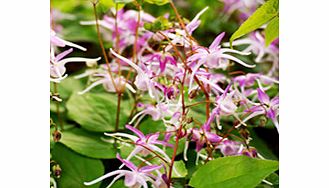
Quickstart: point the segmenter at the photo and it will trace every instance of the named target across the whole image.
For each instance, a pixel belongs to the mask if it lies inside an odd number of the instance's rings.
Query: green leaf
[[[123,188],[127,186],[124,185],[124,181],[123,180],[119,180],[115,182],[111,187],[112,188]]]
[[[122,9],[124,7],[125,3],[128,3],[134,1],[132,0],[119,0],[121,1],[115,0],[101,0],[100,1],[99,0],[100,6],[103,12],[106,13],[110,8],[114,7],[114,8],[116,7],[115,3],[118,3],[118,10]]]
[[[255,159],[244,156],[233,156],[227,157],[219,158],[209,162],[205,165],[200,167],[193,175],[190,181],[190,185],[196,188],[206,188],[213,187],[230,188],[234,187],[249,188],[253,188],[256,186],[265,178],[270,174],[278,169],[278,162],[276,161]]]
[[[277,38],[278,38],[279,34],[279,17],[277,16],[275,17],[270,21],[265,30],[265,43],[267,47],[271,42]]]
[[[116,156],[117,151],[114,146],[113,144],[106,142],[102,140],[103,134],[100,134],[89,132],[79,128],[75,128],[70,130],[66,131],[63,132],[60,142],[80,154],[90,157],[95,158],[106,159],[115,158]]]
[[[175,170],[173,170],[173,172],[172,177],[175,178],[184,178],[188,173],[187,168],[186,170],[185,164],[181,159],[180,161],[176,161],[174,162],[174,166]]]
[[[57,84],[58,89],[58,93],[59,93],[61,98],[65,100],[69,98],[70,95],[75,92],[81,91],[83,90],[85,86],[84,85],[81,81],[81,80],[76,79],[72,76],[70,76],[68,77]],[[54,84],[52,83],[51,82],[50,89],[53,93],[54,91]]]
[[[165,132],[166,130],[166,128],[162,120],[155,121],[150,117],[145,117],[143,121],[141,122],[139,126],[139,130],[143,132],[145,134],[149,134],[157,132]]]
[[[153,23],[146,23],[144,24],[144,28],[153,32],[161,31],[162,30],[166,30],[172,27],[173,25],[168,19],[162,16],[158,17]]]
[[[104,166],[100,160],[88,158],[80,155],[72,151],[68,148],[61,144],[57,143],[52,151],[52,159],[56,161],[60,166],[62,170],[61,177],[57,180],[59,188],[67,188],[71,187],[78,188],[98,188],[100,185],[100,183],[90,186],[86,186],[82,183],[93,180],[100,176],[102,176],[104,172]]]
[[[113,131],[115,130],[117,102],[117,96],[112,94],[104,93],[87,93],[83,95],[74,94],[68,99],[66,106],[68,110],[68,117],[77,122],[85,129],[91,131],[100,132]],[[123,100],[121,105],[120,118],[120,128],[124,128],[123,127],[127,121],[129,114],[129,108],[123,108],[132,106],[129,101]]]
[[[248,33],[257,29],[262,26],[273,18],[277,16],[279,13],[279,0],[269,0],[254,12],[239,28],[231,37],[230,40],[230,44],[234,40]]]
[[[146,0],[144,1],[151,4],[155,4],[160,6],[165,4],[169,3],[170,0]]]

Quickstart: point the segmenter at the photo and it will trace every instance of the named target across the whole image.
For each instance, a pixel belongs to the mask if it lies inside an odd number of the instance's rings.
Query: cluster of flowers
[[[222,43],[225,33],[220,33],[213,41],[209,47],[202,46],[191,36],[201,23],[200,17],[206,12],[207,8],[201,10],[189,23],[184,23],[181,19],[170,28],[165,30],[152,32],[147,30],[142,26],[146,23],[152,23],[157,19],[143,11],[127,10],[120,10],[114,13],[117,17],[104,16],[102,20],[80,22],[84,25],[98,24],[103,27],[103,36],[117,43],[109,53],[113,58],[109,65],[101,64],[96,67],[88,70],[75,78],[87,77],[93,82],[78,94],[82,95],[101,84],[107,92],[113,93],[127,91],[137,95],[147,96],[151,100],[136,103],[137,112],[126,126],[133,134],[117,132],[113,133],[105,133],[105,135],[116,138],[120,142],[134,146],[132,151],[125,160],[117,153],[117,157],[122,163],[119,169],[108,173],[90,182],[85,182],[85,185],[91,185],[111,176],[115,176],[109,187],[119,178],[124,177],[124,184],[128,187],[141,187],[148,188],[148,181],[155,187],[170,187],[171,171],[176,171],[173,165],[175,156],[169,156],[166,151],[166,147],[177,149],[178,141],[185,141],[184,160],[188,160],[187,151],[195,142],[195,149],[197,153],[197,163],[214,159],[212,152],[219,151],[223,156],[242,155],[253,157],[261,157],[254,148],[245,146],[249,140],[248,135],[245,141],[237,141],[229,139],[223,130],[221,119],[230,117],[235,119],[232,129],[247,127],[248,120],[261,116],[269,118],[279,131],[279,97],[270,98],[266,92],[278,83],[278,40],[266,47],[263,34],[257,30],[246,38],[234,41],[233,46],[244,47],[242,51],[231,49],[228,43]],[[55,48],[68,46],[85,51],[85,48],[59,38],[52,29],[51,34],[51,50],[50,73],[51,81],[59,82],[66,77],[64,65],[69,62],[83,61],[92,66],[101,58],[90,59],[73,57],[63,58],[74,50],[71,48],[55,56]],[[137,127],[145,116],[149,116],[155,121],[162,121],[167,130],[163,133],[158,132],[145,135]],[[240,6],[249,5],[244,14],[249,14],[262,1],[248,1],[226,0],[225,9],[230,15],[235,9],[244,10]],[[199,124],[189,117],[189,105],[193,101],[202,104],[206,104],[206,121]],[[258,63],[266,63],[273,65],[268,72],[262,72],[242,74],[235,76],[229,72],[230,67],[235,64],[240,68],[253,70]],[[238,57],[251,55],[255,54],[254,64],[249,64]],[[150,155],[159,158],[161,162],[152,163],[145,158]],[[132,158],[139,160],[141,164],[134,164]],[[129,53],[133,47],[135,52]],[[129,78],[133,72],[135,77]]]

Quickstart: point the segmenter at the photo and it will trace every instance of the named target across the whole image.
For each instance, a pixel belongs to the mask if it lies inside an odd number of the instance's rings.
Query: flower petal
[[[212,43],[209,47],[209,49],[214,50],[218,47],[221,41],[225,35],[225,32],[223,32],[219,34]]]

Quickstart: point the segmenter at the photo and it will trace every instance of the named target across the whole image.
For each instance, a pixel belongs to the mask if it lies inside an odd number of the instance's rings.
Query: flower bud
[[[62,170],[59,164],[55,164],[52,168],[52,172],[56,178],[60,178],[62,171]]]
[[[244,139],[248,140],[248,139],[250,135],[250,133],[246,127],[242,126],[240,130],[239,131],[239,132]]]
[[[61,132],[57,130],[55,130],[52,135],[53,135],[53,138],[54,142],[58,142],[61,138]]]
[[[198,92],[198,90],[196,89],[192,90],[191,91],[189,94],[189,99],[192,99],[196,97]]]
[[[257,150],[255,148],[251,147],[248,149],[241,150],[243,151],[241,152],[242,154],[243,155],[253,158],[257,157]]]
[[[188,117],[186,121],[187,124],[189,124],[193,122],[193,117]]]
[[[170,186],[170,182],[166,174],[162,174],[161,178],[162,178],[165,183],[166,183],[169,188]]]

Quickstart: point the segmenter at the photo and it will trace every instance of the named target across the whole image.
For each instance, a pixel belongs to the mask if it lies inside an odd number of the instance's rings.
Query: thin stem
[[[64,129],[63,124],[61,116],[59,106],[60,108],[59,103],[60,102],[56,101],[56,111],[57,115],[61,130],[62,132]],[[57,93],[58,92],[57,83],[55,82],[53,82],[54,88],[54,93]],[[55,124],[55,128],[56,130],[58,129],[57,124]]]
[[[138,58],[137,57],[137,47],[138,35],[138,31],[140,23],[140,15],[141,7],[136,1],[137,5],[136,4],[138,11],[137,23],[135,31],[135,39],[133,49],[133,59],[137,65]]]
[[[96,24],[96,28],[97,32],[98,40],[100,44],[100,46],[102,50],[103,55],[107,66],[109,75],[110,75],[110,78],[114,87],[117,92],[118,92],[118,89],[116,85],[113,77],[112,72],[109,61],[107,57],[103,42],[101,36],[100,32],[98,19],[96,7],[96,3],[92,2],[93,6],[94,13]]]
[[[188,108],[196,106],[204,103],[210,102],[212,101],[199,101],[201,102],[197,102],[186,106],[186,108]]]
[[[186,68],[187,68],[190,73],[192,73],[192,69],[187,65],[186,61],[180,54],[177,48],[171,41],[167,36],[160,31],[159,30],[159,34],[166,38],[168,41],[173,47],[175,54],[180,58],[183,63],[185,67]],[[209,95],[204,86],[197,77],[195,74],[193,78],[194,79],[203,92],[205,96],[207,101],[209,101]],[[207,103],[206,108],[206,112],[207,112],[206,116],[207,120],[208,120],[210,112],[210,103]]]
[[[185,119],[186,112],[185,109],[186,109],[184,99],[184,86],[187,70],[186,66],[184,72],[184,73],[181,85],[182,104],[182,115],[181,122],[180,126],[178,130],[176,130],[176,137],[174,149],[170,165],[168,177],[170,183],[171,182],[172,172],[176,156],[179,144],[179,140],[181,137],[181,135],[180,135],[182,131],[183,123]]]
[[[140,22],[141,20],[140,14],[141,8],[140,3],[139,5],[137,1],[135,1],[135,5],[136,4],[138,10],[137,25],[135,29],[135,37],[133,49],[133,54],[132,59],[135,64],[138,64],[137,49],[138,34]],[[130,67],[128,72],[126,76],[127,81],[128,80],[132,72],[132,68]]]
[[[119,44],[120,40],[119,36],[118,23],[118,3],[115,3],[115,7],[116,11],[115,16],[115,30],[116,36],[115,47],[117,52],[119,52]],[[121,75],[121,64],[119,60],[117,59],[116,58],[116,62],[118,65],[118,75],[120,76],[118,76],[120,79]],[[120,81],[119,84],[120,86]]]
[[[120,109],[121,109],[120,107],[121,103],[122,93],[119,92],[117,96],[117,106],[116,117],[115,132],[117,132],[119,128],[120,116]]]
[[[172,0],[170,1],[170,5],[174,12],[177,19],[178,19],[179,23],[182,28],[186,33],[186,36],[190,39],[189,41],[191,45],[192,48],[192,40],[195,41],[196,41],[189,33],[186,28],[184,23],[177,9]]]
[[[120,118],[121,103],[122,95],[122,89],[121,87],[119,92],[119,90],[115,90],[117,91],[117,104],[116,117],[115,132],[117,132],[119,128]],[[115,3],[115,7],[116,11],[115,16],[115,23],[116,41],[115,46],[117,51],[119,52],[119,45],[120,37],[119,39],[118,21],[118,3]],[[119,85],[121,85],[121,65],[120,61],[116,58],[115,58],[118,65]]]
[[[143,165],[157,157],[158,156],[153,156],[149,158],[144,161],[143,161],[138,165],[138,169],[142,167]]]
[[[176,136],[175,145],[171,161],[169,170],[169,174],[168,176],[169,182],[171,182],[172,172],[176,156],[179,142],[179,137],[178,135],[181,129],[181,126],[179,130],[178,132],[176,131]]]
[[[165,159],[161,156],[151,149],[147,147],[142,144],[132,143],[134,144],[142,147],[154,154],[166,164],[168,164],[168,160],[167,162],[166,159]]]

